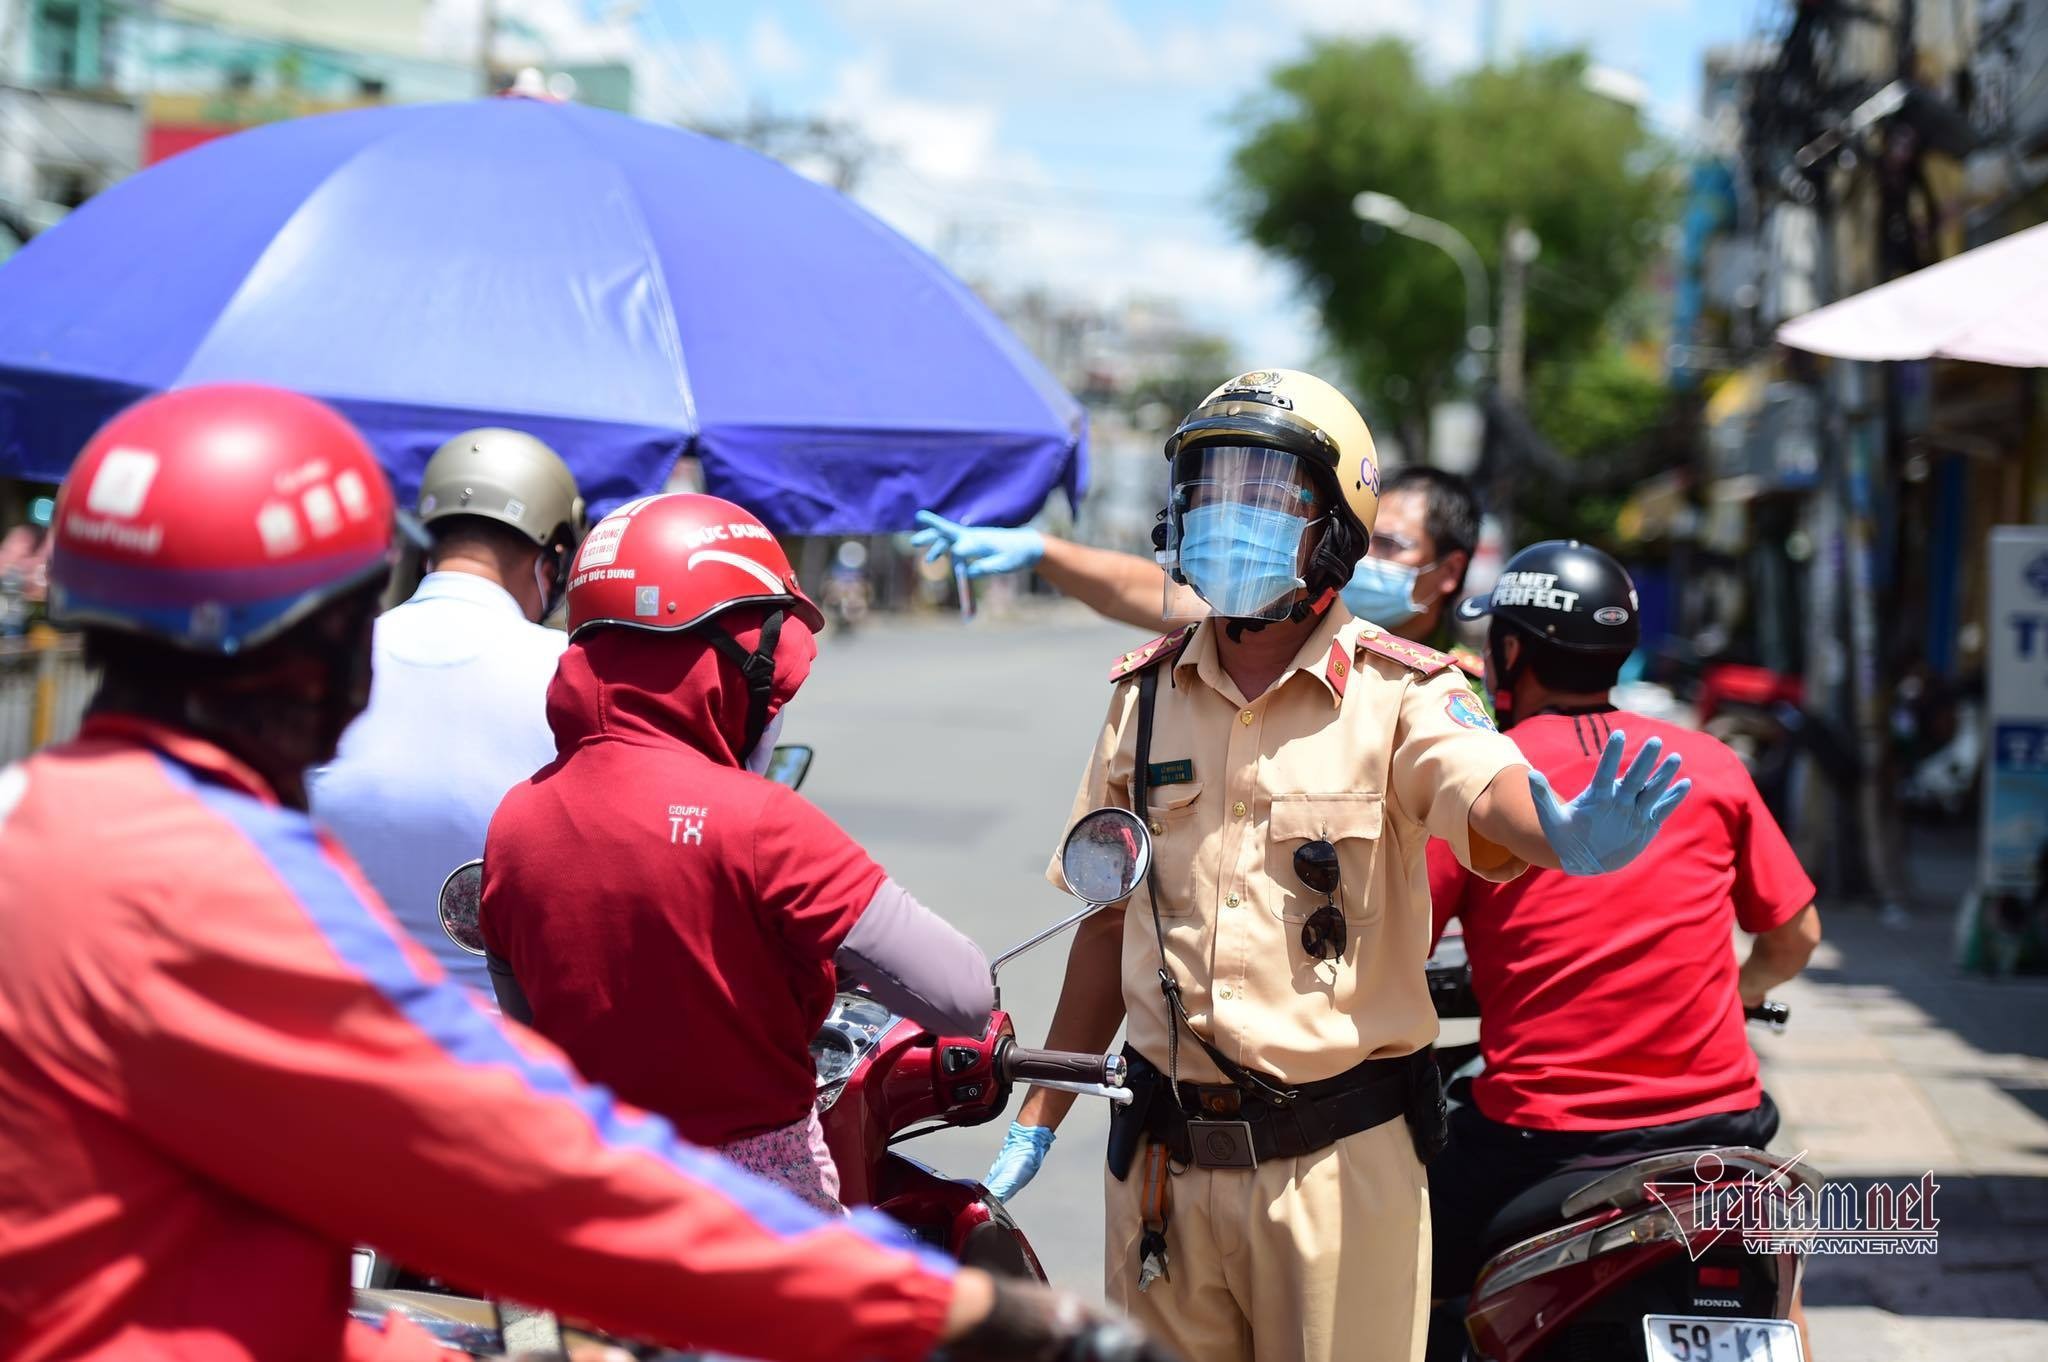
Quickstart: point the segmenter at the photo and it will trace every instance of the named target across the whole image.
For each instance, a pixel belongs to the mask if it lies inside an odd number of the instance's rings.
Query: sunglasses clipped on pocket
[[[1336,848],[1327,840],[1319,839],[1302,844],[1293,855],[1293,867],[1297,877],[1309,891],[1325,895],[1325,902],[1311,914],[1303,924],[1301,934],[1302,947],[1309,957],[1321,961],[1332,960],[1342,955],[1348,943],[1348,929],[1335,897],[1341,882],[1341,868]]]

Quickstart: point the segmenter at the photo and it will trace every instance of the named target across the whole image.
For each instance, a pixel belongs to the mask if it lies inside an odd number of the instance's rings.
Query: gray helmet
[[[429,460],[422,476],[417,515],[423,526],[451,516],[477,516],[507,525],[543,548],[574,546],[587,529],[584,502],[569,467],[553,449],[532,435],[507,428],[487,427],[466,431],[443,444]]]

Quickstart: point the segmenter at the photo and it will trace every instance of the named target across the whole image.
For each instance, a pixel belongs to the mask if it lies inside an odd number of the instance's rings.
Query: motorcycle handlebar
[[[1127,1075],[1127,1064],[1121,1055],[1093,1054],[1035,1049],[1012,1045],[1003,1052],[1001,1067],[1005,1081],[1059,1081],[1121,1087]]]
[[[1744,1014],[1748,1020],[1762,1022],[1780,1028],[1786,1025],[1789,1018],[1789,1006],[1778,1002],[1767,1000],[1758,1005],[1746,1008]]]

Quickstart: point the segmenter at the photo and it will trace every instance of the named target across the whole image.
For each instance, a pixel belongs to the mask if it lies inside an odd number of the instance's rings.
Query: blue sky
[[[1204,0],[830,0],[710,4],[695,0],[500,0],[501,9],[546,34],[560,55],[630,55],[645,114],[727,121],[754,109],[829,116],[857,126],[878,149],[856,186],[857,198],[969,277],[1004,290],[1038,286],[1100,306],[1133,296],[1175,300],[1196,323],[1230,337],[1247,364],[1309,364],[1316,358],[1316,329],[1285,271],[1237,238],[1218,205],[1231,138],[1227,116],[1269,69],[1319,33],[1405,35],[1443,72],[1478,61],[1481,0],[1277,0],[1251,6]],[[1704,48],[1749,36],[1758,0],[1500,0],[1505,47],[1588,46],[1598,62],[1641,80],[1657,122],[1680,135],[1690,126]],[[475,0],[439,0],[436,17],[451,43],[474,32]]]

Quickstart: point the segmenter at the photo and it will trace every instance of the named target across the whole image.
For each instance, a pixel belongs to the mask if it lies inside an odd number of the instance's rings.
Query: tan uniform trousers
[[[1420,1362],[1428,1327],[1430,1252],[1427,1171],[1415,1156],[1405,1120],[1396,1118],[1305,1157],[1269,1161],[1252,1170],[1186,1170],[1170,1179],[1169,1280],[1157,1280],[1142,1294],[1137,1288],[1140,1212],[1145,1154],[1142,1146],[1126,1181],[1106,1173],[1106,1297],[1188,1362]]]

